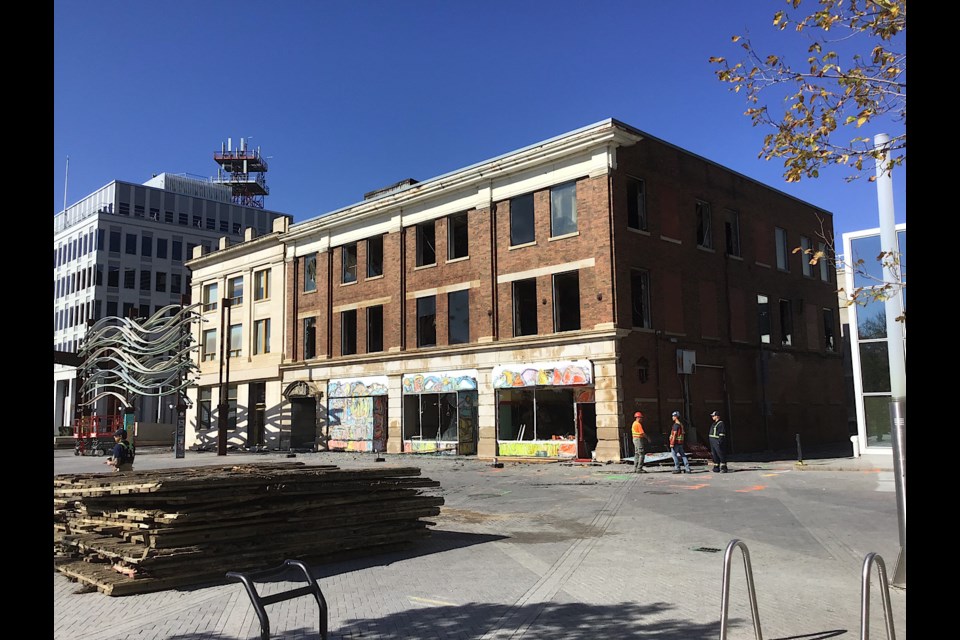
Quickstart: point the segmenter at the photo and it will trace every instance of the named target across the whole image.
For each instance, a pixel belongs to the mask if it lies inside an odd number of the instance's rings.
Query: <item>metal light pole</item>
[[[221,298],[220,364],[218,418],[218,456],[225,456],[227,452],[227,435],[229,404],[227,398],[227,392],[229,381],[229,350],[226,346],[229,338],[231,298]]]
[[[892,444],[900,544],[900,549],[891,585],[905,587],[906,512],[905,499],[905,465],[906,382],[903,325],[897,321],[901,311],[900,304],[901,297],[899,291],[885,300],[887,342],[891,391],[890,407]],[[891,173],[887,166],[889,137],[884,133],[874,137],[875,149],[882,152],[881,158],[877,160],[876,171],[881,239],[881,251],[888,252],[883,262],[884,281],[896,287],[900,284],[900,277],[894,259],[899,257],[894,211]]]

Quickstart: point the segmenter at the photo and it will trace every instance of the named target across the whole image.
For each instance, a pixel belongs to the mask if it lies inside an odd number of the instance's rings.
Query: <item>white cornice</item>
[[[283,239],[287,241],[295,241],[357,220],[366,216],[417,204],[445,192],[472,187],[528,170],[533,167],[551,163],[592,149],[634,144],[644,137],[637,132],[620,127],[613,119],[604,121],[454,172],[440,176],[373,200],[362,202],[334,212],[291,226]]]

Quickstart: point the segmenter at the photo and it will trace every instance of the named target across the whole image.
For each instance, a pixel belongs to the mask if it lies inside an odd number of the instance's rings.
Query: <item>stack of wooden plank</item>
[[[56,570],[112,596],[126,595],[221,580],[227,571],[253,571],[279,565],[288,557],[311,562],[326,562],[402,549],[429,534],[427,517],[438,515],[444,498],[429,492],[440,483],[421,476],[417,467],[386,467],[343,469],[333,466],[308,466],[295,462],[213,466],[108,474],[68,474],[54,477],[54,552]]]

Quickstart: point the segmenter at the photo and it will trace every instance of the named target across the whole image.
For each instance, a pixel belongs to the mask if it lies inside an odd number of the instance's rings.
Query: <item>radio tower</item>
[[[245,138],[240,138],[240,144],[237,150],[232,149],[232,141],[229,137],[226,143],[222,143],[220,152],[214,154],[214,159],[220,166],[216,177],[213,182],[231,187],[233,201],[235,204],[264,209],[264,196],[269,194],[264,174],[268,171],[267,163],[261,156],[259,147],[254,150],[248,149]]]

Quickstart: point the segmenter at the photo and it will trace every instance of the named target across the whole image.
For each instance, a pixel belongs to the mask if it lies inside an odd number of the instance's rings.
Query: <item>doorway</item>
[[[248,423],[247,446],[261,446],[265,444],[265,404],[266,382],[251,382],[248,388],[249,393],[248,400],[248,405],[251,409]]]
[[[577,403],[578,459],[592,459],[595,450],[598,442],[596,422],[596,411],[595,404],[591,403]]]

